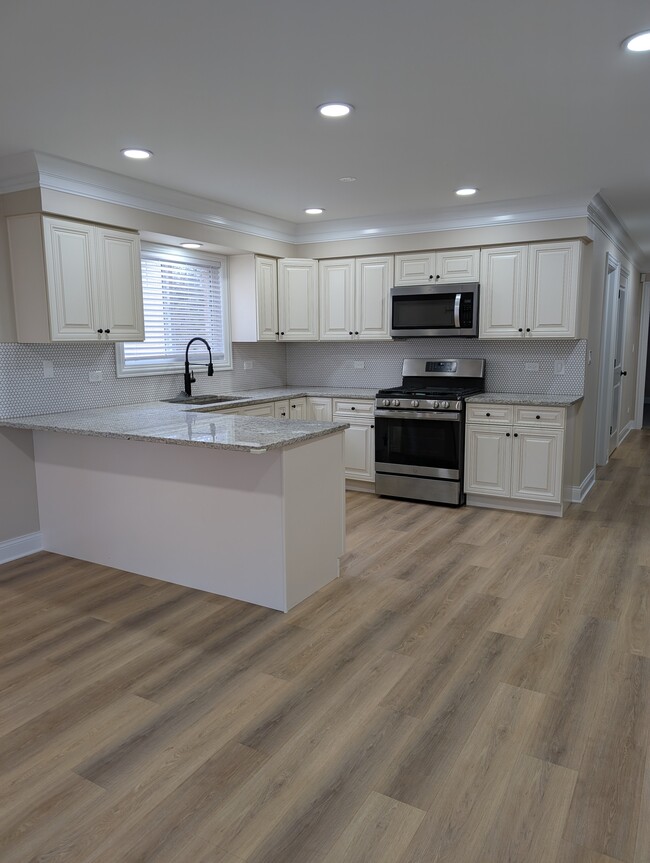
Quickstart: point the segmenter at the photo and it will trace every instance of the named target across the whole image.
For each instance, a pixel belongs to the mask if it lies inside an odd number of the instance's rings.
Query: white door
[[[320,335],[320,340],[339,340],[350,341],[354,336],[355,263],[353,259],[319,261]]]
[[[528,279],[526,317],[526,334],[531,337],[555,338],[576,337],[581,245],[579,241],[565,243],[552,243],[534,244],[529,247]]]
[[[307,401],[307,415],[308,419],[323,422],[332,422],[332,400],[329,398],[309,397]]]
[[[374,423],[358,424],[354,423],[345,432],[345,477],[367,481],[374,481]],[[347,417],[345,421],[350,421]]]
[[[445,251],[436,253],[436,280],[441,282],[450,283],[474,282],[479,280],[479,269],[480,253],[478,248],[456,251]]]
[[[521,426],[515,426],[513,432],[511,497],[560,503],[562,498],[562,474],[563,434],[562,430],[531,430]]]
[[[465,491],[469,493],[477,493],[503,497],[510,497],[510,485],[512,442],[512,428],[477,425],[466,426]]]
[[[310,341],[318,339],[318,303],[317,260],[283,259],[279,262],[278,293],[280,340],[289,341]]]
[[[256,293],[256,299],[258,323],[258,340],[277,341],[279,337],[278,314],[277,262],[273,259],[258,257],[255,263]]]
[[[102,325],[96,323],[102,311],[98,307],[98,287],[95,281],[96,265],[96,252],[94,240],[94,228],[89,225],[45,218],[43,222],[46,257],[51,334],[53,340],[97,341],[100,337],[97,331]]]
[[[481,277],[481,288],[479,318],[479,338],[504,338],[523,337],[524,333],[526,287],[528,250],[527,246],[510,246],[482,250],[480,267]]]
[[[289,400],[283,399],[284,400],[279,400],[272,403],[274,411],[273,415],[278,419],[288,419],[290,414]]]
[[[289,399],[289,415],[290,419],[301,420],[307,420],[307,402],[306,398]]]
[[[393,285],[394,269],[394,258],[390,256],[371,258],[361,258],[356,260],[356,296],[355,319],[355,336],[359,339],[389,339],[389,299],[390,289]]]
[[[243,415],[250,416],[270,417],[274,417],[274,403],[265,403],[242,408],[237,412]]]
[[[435,281],[435,252],[414,254],[400,255],[395,255],[395,286],[422,284],[427,284]]]
[[[623,381],[627,373],[623,366],[625,346],[625,318],[627,278],[621,275],[618,293],[614,305],[614,312],[613,329],[615,337],[614,355],[612,369],[612,386],[608,452],[608,456],[617,448],[619,440],[621,407],[623,391]]]
[[[109,340],[124,341],[143,341],[145,337],[144,329],[143,300],[141,280],[140,245],[139,237],[133,233],[103,228],[98,228],[96,233],[97,241],[98,279],[103,297],[102,309],[103,319],[98,322]]]

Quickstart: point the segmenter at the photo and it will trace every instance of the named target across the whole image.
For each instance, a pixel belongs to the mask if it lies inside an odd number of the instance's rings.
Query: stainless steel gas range
[[[400,387],[378,391],[375,402],[375,489],[377,494],[395,497],[456,505],[464,505],[463,479],[465,411],[465,398],[472,394],[483,392],[485,388],[485,359],[404,359],[402,369],[403,379]]]

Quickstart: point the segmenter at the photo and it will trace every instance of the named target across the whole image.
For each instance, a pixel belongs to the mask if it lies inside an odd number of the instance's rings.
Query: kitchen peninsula
[[[286,611],[339,575],[339,558],[344,550],[344,489],[343,424],[276,420],[189,410],[186,405],[152,403],[4,419],[0,425],[33,430],[41,532],[46,550],[269,607]]]

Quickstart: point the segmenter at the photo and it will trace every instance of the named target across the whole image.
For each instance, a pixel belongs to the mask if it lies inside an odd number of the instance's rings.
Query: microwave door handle
[[[455,328],[460,329],[460,313],[461,293],[457,293],[455,297],[454,308],[454,324]]]

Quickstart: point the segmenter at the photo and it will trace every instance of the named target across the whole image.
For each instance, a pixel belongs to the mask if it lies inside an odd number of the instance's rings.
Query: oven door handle
[[[460,329],[460,313],[461,293],[457,293],[455,297],[454,308],[454,324],[455,328]]]
[[[379,410],[375,409],[375,417],[398,420],[401,419],[412,419],[432,421],[445,421],[460,422],[462,415],[458,412],[415,411],[405,410]]]

